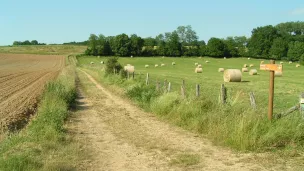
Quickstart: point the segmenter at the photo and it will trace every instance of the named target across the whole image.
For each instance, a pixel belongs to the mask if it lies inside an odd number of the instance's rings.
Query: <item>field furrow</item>
[[[34,113],[37,104],[37,100],[39,96],[42,92],[45,84],[50,80],[55,79],[60,71],[64,65],[65,60],[64,56],[46,55],[3,54],[0,54],[0,126],[5,129],[9,128],[11,124],[15,124],[22,120],[27,119],[30,115]]]

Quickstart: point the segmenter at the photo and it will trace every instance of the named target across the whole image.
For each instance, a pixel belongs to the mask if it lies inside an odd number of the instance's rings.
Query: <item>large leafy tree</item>
[[[166,55],[171,56],[181,56],[181,48],[182,48],[181,44],[179,40],[179,37],[176,31],[173,31],[170,35],[170,37],[168,37],[168,42],[166,43],[167,47],[167,51]]]
[[[130,54],[130,47],[131,43],[129,38],[128,35],[127,35],[123,33],[124,34],[117,35],[115,38],[114,43],[114,47],[113,49],[116,55],[119,56],[129,56]]]
[[[261,27],[254,29],[253,29],[251,38],[248,45],[250,55],[254,57],[258,57],[269,58],[269,52],[275,38],[280,37],[276,28],[270,25],[267,26]]]
[[[288,51],[287,56],[289,60],[296,61],[300,60],[301,57],[304,53],[304,42],[301,42],[297,41],[295,42],[291,42],[289,43],[289,47]]]
[[[207,48],[207,55],[214,57],[221,57],[226,56],[227,52],[227,46],[224,42],[223,40],[216,38],[212,38],[208,41]]]
[[[196,33],[192,28],[191,25],[186,25],[188,26],[179,26],[176,31],[177,31],[177,33],[179,37],[179,39],[183,46],[190,45],[194,45],[193,43],[197,42],[198,41],[198,37]]]
[[[140,37],[135,34],[134,34],[130,36],[130,54],[136,56],[141,55],[142,48],[144,44],[144,40]]]
[[[284,38],[279,37],[275,39],[274,40],[269,53],[271,58],[274,59],[280,60],[281,59],[284,57],[287,57],[288,46],[288,42],[283,39]]]

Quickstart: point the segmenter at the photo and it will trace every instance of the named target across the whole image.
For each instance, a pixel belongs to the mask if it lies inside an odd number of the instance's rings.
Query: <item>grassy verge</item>
[[[162,91],[157,92],[154,85],[146,86],[143,79],[139,76],[134,80],[126,80],[118,75],[104,76],[104,72],[94,66],[82,65],[80,62],[80,66],[90,72],[90,74],[109,87],[118,86],[123,90],[123,94],[137,103],[141,107],[148,111],[152,112],[164,119],[170,122],[189,130],[194,131],[208,137],[215,143],[220,145],[232,147],[234,149],[242,151],[268,151],[283,150],[285,155],[290,153],[292,156],[303,152],[304,138],[304,127],[303,120],[299,112],[295,113],[283,118],[269,122],[265,114],[266,108],[261,108],[254,110],[248,107],[248,103],[241,99],[239,93],[231,94],[230,93],[227,106],[219,104],[218,98],[213,98],[214,96],[209,91],[202,91],[199,98],[194,96],[195,92],[188,92],[187,99],[182,99],[180,93],[176,91],[165,93]]]
[[[64,128],[64,122],[69,113],[68,108],[73,104],[76,97],[75,80],[75,66],[69,65],[62,71],[57,80],[49,83],[46,86],[39,105],[37,113],[33,119],[26,128],[19,133],[12,135],[4,140],[0,144],[0,170],[73,170],[77,156],[77,145],[72,143],[70,139],[66,136]]]

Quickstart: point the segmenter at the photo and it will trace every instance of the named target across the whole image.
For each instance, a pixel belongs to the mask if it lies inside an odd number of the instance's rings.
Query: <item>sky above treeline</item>
[[[271,25],[275,25],[282,22],[293,21],[303,21],[304,17],[304,0],[253,0],[249,1],[239,0],[151,0],[60,0],[50,0],[46,1],[36,0],[1,0],[0,7],[0,45],[11,45],[13,41],[36,40],[42,43],[61,43],[73,41],[86,41],[91,33],[97,34],[103,34],[106,36],[114,36],[122,33],[131,34],[136,34],[142,37],[154,37],[160,33],[171,32],[181,25],[191,25],[196,32],[200,40],[208,41],[211,37],[225,38],[228,36],[250,36],[252,29],[260,26]]]

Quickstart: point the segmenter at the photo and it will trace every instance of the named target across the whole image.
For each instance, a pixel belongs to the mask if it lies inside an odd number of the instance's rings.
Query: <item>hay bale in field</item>
[[[91,65],[95,64],[93,63],[95,62],[90,62]]]
[[[275,72],[275,77],[282,77],[282,72],[276,71]]]
[[[165,64],[161,64],[161,67],[165,66]]]
[[[223,75],[224,79],[224,82],[241,82],[242,74],[240,70],[238,69],[228,69],[226,70],[225,70]]]
[[[226,57],[223,58],[226,59]]]
[[[199,65],[197,64],[199,63],[195,63],[195,66]]]
[[[202,68],[195,68],[195,73],[202,73]]]
[[[202,66],[203,65],[199,64],[198,63],[197,68],[202,68]]]
[[[281,61],[280,64],[281,64],[285,63]]]
[[[289,64],[292,64],[294,62],[290,61],[289,60]]]
[[[102,64],[104,64],[104,61],[99,62]]]
[[[209,63],[211,61],[205,61],[205,63]]]
[[[224,68],[220,68],[219,67],[218,72],[224,72]]]
[[[158,64],[155,64],[155,67],[158,67]]]
[[[255,65],[251,64],[250,63],[249,67],[253,67]]]
[[[199,57],[200,60],[202,57]]]
[[[252,69],[249,71],[249,75],[257,75],[257,70],[256,69]]]
[[[131,57],[132,58],[133,58],[132,54]]]
[[[133,66],[124,66],[124,70],[130,73],[133,73],[135,71],[135,67]]]
[[[250,58],[247,59],[250,60]]]
[[[300,67],[300,64],[297,64],[296,67]]]
[[[148,68],[149,66],[150,65],[145,65],[145,68]]]
[[[172,62],[172,65],[176,65],[176,63],[174,62]]]
[[[243,65],[244,69],[245,68],[249,66],[246,64]]]
[[[260,64],[264,64],[264,61],[261,61]]]
[[[242,68],[242,72],[248,72],[248,68]]]
[[[161,58],[165,58],[165,56],[164,56]]]

